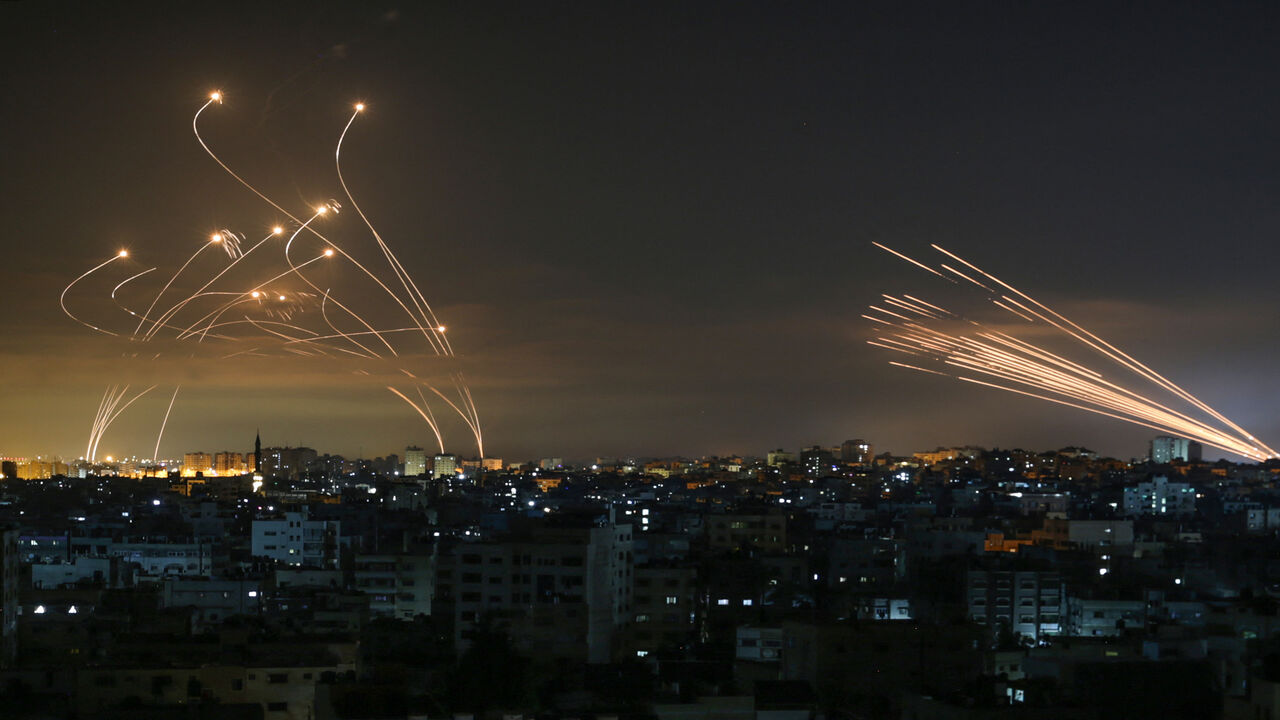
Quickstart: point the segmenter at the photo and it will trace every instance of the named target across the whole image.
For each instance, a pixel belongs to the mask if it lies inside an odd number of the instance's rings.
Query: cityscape
[[[0,716],[22,720],[921,720],[1280,719],[1280,450],[1280,341],[1280,219],[1271,196],[1280,162],[1279,8],[1259,4],[697,3],[421,3],[379,8],[348,0],[105,6],[55,1],[0,5],[1,78],[15,107],[0,118],[6,270],[0,301]]]

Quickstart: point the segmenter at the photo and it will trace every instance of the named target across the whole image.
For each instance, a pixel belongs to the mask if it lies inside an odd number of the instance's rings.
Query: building
[[[435,577],[434,557],[428,554],[356,554],[354,561],[354,577],[356,588],[369,596],[369,610],[371,615],[411,621],[418,615],[430,615]]]
[[[1057,572],[970,570],[966,581],[966,599],[970,621],[990,627],[993,633],[1005,629],[1034,642],[1044,636],[1062,634],[1063,628],[1064,585],[1060,576]]]
[[[787,548],[786,516],[780,512],[770,514],[728,514],[709,516],[707,522],[709,548],[715,551],[730,551],[750,547],[770,552],[781,552]]]
[[[437,558],[436,602],[431,612],[452,613],[456,645],[461,653],[469,646],[471,634],[479,622],[490,618],[507,631],[518,651],[597,664],[611,662],[621,657],[623,632],[633,616],[633,534],[631,525],[579,524],[535,527],[528,535],[499,542],[464,544]]]
[[[1155,476],[1150,480],[1124,489],[1123,504],[1125,514],[1131,516],[1147,515],[1162,516],[1179,516],[1195,514],[1196,506],[1196,494],[1194,488],[1188,483],[1169,482],[1168,476]]]
[[[460,465],[459,458],[455,455],[446,453],[435,455],[433,459],[432,472],[433,479],[450,478],[457,474]]]
[[[848,440],[841,444],[840,455],[842,461],[846,463],[854,463],[864,465],[868,465],[872,464],[874,455],[872,445],[864,440],[858,439]]]
[[[0,532],[0,666],[7,667],[12,665],[16,656],[20,564],[18,547],[19,531],[15,529],[6,529]]]
[[[426,474],[427,470],[427,452],[418,446],[409,446],[405,448],[404,463],[404,475],[407,477],[414,477]]]
[[[215,473],[219,476],[241,475],[247,473],[249,468],[244,454],[236,452],[226,451],[215,453],[213,461],[213,468]]]
[[[311,471],[317,463],[318,455],[314,449],[306,447],[286,447],[267,448],[263,450],[261,461],[261,472],[264,476],[288,479],[299,479],[306,473]]]
[[[214,467],[214,457],[208,453],[200,452],[184,453],[181,473],[183,477],[194,477],[198,475],[209,475],[213,473]]]
[[[340,520],[310,520],[306,512],[285,512],[281,518],[269,519],[255,519],[252,523],[251,554],[255,557],[264,557],[286,565],[328,568],[337,566]]]
[[[1202,447],[1200,443],[1183,438],[1168,436],[1159,436],[1151,440],[1149,456],[1151,462],[1159,464],[1167,464],[1177,460],[1186,461],[1197,461],[1201,459],[1202,453]]]

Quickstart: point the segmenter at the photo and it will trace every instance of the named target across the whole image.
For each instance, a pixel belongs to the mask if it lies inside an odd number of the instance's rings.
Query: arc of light
[[[92,450],[89,458],[91,462],[96,461],[96,455],[97,447],[106,431],[118,416],[125,410],[140,398],[156,387],[155,385],[151,386],[139,393],[119,407],[119,409],[115,409],[127,391],[128,384],[121,391],[112,405],[108,415],[104,417],[92,446]]]
[[[395,349],[382,335],[359,315],[335,298],[326,294],[325,297],[374,334],[387,348],[392,355],[398,357],[399,353]],[[291,244],[298,234],[296,231],[289,239],[285,246],[284,255],[286,262],[290,267],[292,272],[318,293],[325,293],[300,270],[308,263],[295,266],[290,256]],[[329,256],[334,252],[338,252],[353,262],[359,265],[356,261],[332,243],[326,240],[327,246],[322,258]]]
[[[989,333],[979,333],[981,337],[1032,356],[1034,360],[1011,354],[970,338],[959,337],[963,343],[958,352],[947,351],[915,334],[899,335],[917,345],[906,347],[926,347],[939,356],[944,356],[947,363],[1122,412],[1130,416],[1119,419],[1141,418],[1161,424],[1160,429],[1188,435],[1212,445],[1248,456],[1255,454],[1257,449],[1243,444],[1240,440],[1121,386],[1103,380],[1098,373],[1060,358],[1054,354],[1002,333],[1011,343]],[[957,345],[956,340],[947,335],[915,323],[906,323],[912,327],[947,345]],[[1067,375],[1041,364],[1040,360],[1051,362],[1083,378]]]
[[[166,427],[168,419],[181,386],[179,384],[175,389],[161,424],[153,453],[153,462],[158,463],[158,449]]]
[[[330,291],[327,287],[322,297],[320,305],[321,316],[330,329],[349,342],[363,350],[367,357],[374,358],[380,358],[381,356],[353,338],[351,334],[345,333],[337,328],[327,315],[326,304],[330,296]]]
[[[137,336],[146,320],[159,300],[181,273],[207,248],[221,240],[206,240],[179,268],[170,278],[153,299],[151,303],[143,315],[133,333],[133,337]]]
[[[1224,434],[1220,431],[1115,384],[1102,380],[1080,379],[969,340],[980,348],[978,356],[954,355],[945,362],[1064,395],[1163,424],[1167,428],[1176,427],[1187,434],[1218,443],[1239,444],[1238,440]]]
[[[948,277],[942,273],[904,254],[877,242],[872,241],[873,245],[931,273],[955,283],[953,279]]]
[[[954,377],[949,374],[912,365],[895,361],[889,361],[888,364],[899,367],[913,370],[945,377]]]
[[[193,131],[200,145],[213,160],[238,182],[287,217],[304,228],[348,259],[383,289],[416,323],[417,320],[396,294],[373,273],[348,254],[340,247],[310,225],[311,219],[304,223],[258,190],[233,171],[212,151],[199,134],[198,121],[202,112],[211,104],[212,100],[199,109],[193,119]],[[385,339],[378,337],[386,345],[393,355],[398,355]],[[335,299],[335,303],[350,313],[351,311],[342,306]],[[367,327],[373,331],[372,327],[360,320]]]
[[[97,433],[97,429],[100,423],[106,405],[108,401],[108,397],[113,396],[115,385],[109,385],[100,401],[98,408],[91,426],[91,431],[85,455],[91,462],[93,459],[92,454]]]
[[[1034,398],[1071,407],[1139,425],[1162,432],[1171,432],[1170,429],[1130,418],[1120,416],[1101,410],[1042,395],[962,376],[957,376],[958,380],[964,381]],[[1250,454],[1240,453],[1239,448],[1226,447],[1210,442],[1205,442],[1203,443],[1227,452],[1244,455],[1248,457],[1259,458],[1257,453]]]
[[[933,243],[933,248],[957,260],[1039,307],[1068,325],[1080,334],[1070,330],[1055,322],[1049,321],[1054,325],[1131,370],[1184,399],[1241,434],[1246,438],[1257,443],[1272,456],[1280,455],[1275,450],[1263,444],[1242,428],[1179,386],[1082,327],[1021,291],[951,252]]]
[[[445,453],[443,439],[438,424],[435,420],[434,414],[422,391],[421,386],[416,386],[416,389],[422,403],[422,407],[425,412],[431,419],[430,425],[436,437],[441,454]]]
[[[171,318],[184,307],[198,297],[203,296],[206,289],[239,263],[242,259],[250,254],[268,240],[278,234],[273,231],[245,252],[241,254],[187,298],[169,308],[155,323],[148,331],[147,340],[155,334],[157,327]],[[165,327],[175,327],[166,325]]]
[[[60,295],[60,305],[64,313],[73,320],[93,330],[109,335],[119,337],[118,333],[112,332],[98,327],[80,319],[70,312],[65,303],[65,298],[68,292],[75,285],[86,277],[118,259],[127,257],[127,252],[122,250],[107,260],[92,268],[79,276],[73,280],[65,287]]]
[[[444,453],[444,446],[440,432],[434,420],[433,416],[429,417],[427,413],[410,399],[394,387],[390,386],[386,386],[388,390],[395,394],[415,409],[432,430],[436,437],[442,454]]]
[[[442,354],[451,355],[451,351],[447,345],[447,340],[437,329],[440,324],[423,297],[419,303],[420,292],[415,296],[416,288],[408,274],[361,209],[345,182],[341,169],[341,149],[346,136],[363,107],[358,105],[340,135],[335,150],[335,168],[338,179],[345,195],[372,235],[415,308],[421,316],[424,323],[429,323],[431,328],[429,334],[422,322],[418,324],[423,328],[423,334],[434,347],[438,345]]]

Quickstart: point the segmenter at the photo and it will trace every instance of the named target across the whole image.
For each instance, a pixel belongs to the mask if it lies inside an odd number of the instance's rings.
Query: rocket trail
[[[910,354],[938,364],[940,368],[955,368],[1003,382],[995,382],[895,361],[891,365],[945,377],[1063,405],[1194,440],[1215,448],[1260,461],[1278,454],[1187,391],[1071,320],[958,255],[934,244],[933,248],[1009,293],[1001,294],[985,283],[945,264],[940,267],[995,296],[986,298],[1003,311],[1033,326],[1053,328],[1078,346],[1097,353],[1119,369],[1191,406],[1186,410],[1178,410],[1096,370],[1008,333],[988,329],[981,323],[907,295],[897,298],[886,294],[882,297],[893,307],[920,316],[913,319],[871,304],[868,309],[879,314],[862,317],[876,323],[877,332],[867,344],[896,352]],[[973,334],[956,334],[940,322],[962,320],[977,329]],[[901,253],[876,243],[879,248],[939,276],[937,272]]]

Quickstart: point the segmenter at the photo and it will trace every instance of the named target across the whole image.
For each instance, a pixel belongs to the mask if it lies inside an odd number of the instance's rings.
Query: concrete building
[[[403,554],[356,554],[354,561],[354,581],[357,589],[370,596],[369,607],[371,615],[412,621],[417,615],[430,615],[435,577],[434,557],[429,554]]]
[[[255,519],[252,523],[251,554],[256,557],[265,557],[282,564],[322,568],[336,567],[338,556],[337,547],[340,534],[340,520],[310,520],[306,512],[285,512],[281,518],[271,519]]]
[[[1196,494],[1194,488],[1188,483],[1170,482],[1168,476],[1155,476],[1150,480],[1124,489],[1123,506],[1126,515],[1135,516],[1181,516],[1194,514],[1196,507]]]
[[[459,458],[455,455],[446,453],[433,456],[432,475],[433,479],[450,478],[456,475],[460,465]]]
[[[993,632],[1005,628],[1032,641],[1038,640],[1043,636],[1059,635],[1063,632],[1064,588],[1060,575],[1055,572],[970,570],[966,584],[966,598],[970,621],[990,627]]]
[[[1202,447],[1200,443],[1183,438],[1168,436],[1159,436],[1151,440],[1149,456],[1152,463],[1167,464],[1176,460],[1185,461],[1199,461],[1202,455]]]
[[[518,649],[546,656],[572,658],[592,663],[608,663],[621,655],[621,633],[633,617],[632,596],[633,584],[632,525],[538,526],[528,536],[500,542],[464,544],[437,558],[436,607],[454,614],[455,642],[461,652],[468,646],[471,629],[488,617],[506,628]]]
[[[405,448],[404,463],[404,476],[409,477],[415,477],[426,474],[427,470],[427,452],[418,446],[409,446]]]

